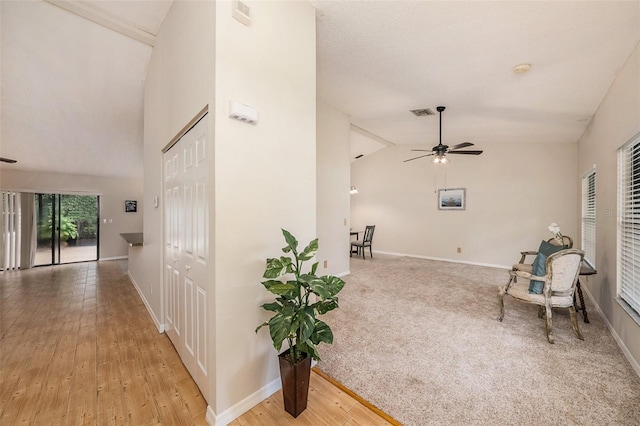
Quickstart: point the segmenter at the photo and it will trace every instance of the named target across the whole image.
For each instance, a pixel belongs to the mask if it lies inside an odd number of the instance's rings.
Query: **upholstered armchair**
[[[544,276],[536,276],[521,270],[515,270],[509,271],[510,278],[507,285],[499,287],[498,296],[500,308],[499,321],[503,320],[505,311],[504,302],[504,296],[509,295],[518,300],[527,303],[539,305],[539,318],[545,317],[547,338],[549,343],[554,343],[552,324],[552,308],[569,308],[572,326],[579,340],[584,340],[578,326],[576,312],[574,306],[574,296],[584,252],[576,249],[565,249],[547,256],[545,264],[546,271]],[[528,280],[536,280],[544,282],[541,294],[530,293],[529,282],[516,283],[516,277]]]
[[[528,263],[525,263],[527,256],[536,256],[538,253],[538,251],[522,251],[520,260],[515,264],[513,265],[512,270],[525,272],[532,273],[532,264]],[[562,244],[566,248],[571,249],[573,246],[573,241],[571,237],[566,236],[562,236],[563,239]],[[552,238],[546,241],[555,246],[560,246],[560,242],[554,238]]]

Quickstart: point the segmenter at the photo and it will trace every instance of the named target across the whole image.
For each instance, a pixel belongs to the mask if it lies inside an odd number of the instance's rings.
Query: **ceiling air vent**
[[[435,115],[435,112],[432,110],[428,108],[424,108],[426,109],[420,109],[410,110],[414,115],[419,116],[424,116]]]

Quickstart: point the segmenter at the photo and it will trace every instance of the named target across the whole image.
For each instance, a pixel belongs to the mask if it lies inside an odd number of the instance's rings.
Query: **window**
[[[595,240],[596,236],[595,232],[596,224],[596,171],[593,170],[582,178],[582,209],[581,232],[581,247],[585,254],[585,260],[595,269],[595,255],[596,247]]]
[[[619,297],[631,307],[636,313],[640,313],[640,134],[618,150],[618,263],[617,284]]]

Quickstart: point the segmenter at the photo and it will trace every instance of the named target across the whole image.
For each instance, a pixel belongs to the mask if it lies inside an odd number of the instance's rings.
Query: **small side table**
[[[577,283],[576,288],[580,302],[580,306],[577,305],[576,300],[576,295],[574,292],[574,305],[577,312],[582,311],[583,317],[585,323],[589,323],[589,321],[585,305],[583,294],[581,287],[581,277],[584,276],[594,275],[598,272],[587,264],[588,263],[583,262],[581,266]]]

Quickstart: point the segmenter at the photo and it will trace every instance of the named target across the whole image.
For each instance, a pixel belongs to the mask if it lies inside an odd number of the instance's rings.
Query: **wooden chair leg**
[[[552,328],[552,310],[550,306],[547,306],[545,310],[546,321],[545,323],[548,342],[551,344],[554,344],[554,338]]]
[[[370,244],[369,249],[370,247],[370,257],[372,258],[373,257],[372,252],[372,247]]]
[[[499,315],[497,319],[501,322],[503,321],[504,313],[504,302],[503,298],[505,293],[505,288],[506,287],[502,286],[499,289],[498,294],[498,298],[500,309]]]
[[[580,340],[584,340],[584,338],[581,333],[578,326],[577,318],[577,314],[575,309],[573,305],[569,307],[571,321],[573,328],[576,334]]]
[[[500,312],[498,318],[498,320],[502,322],[504,315],[504,301],[503,299],[508,289],[514,281],[515,276],[510,274],[509,280],[507,284],[507,285],[499,287],[498,296],[500,308]]]

